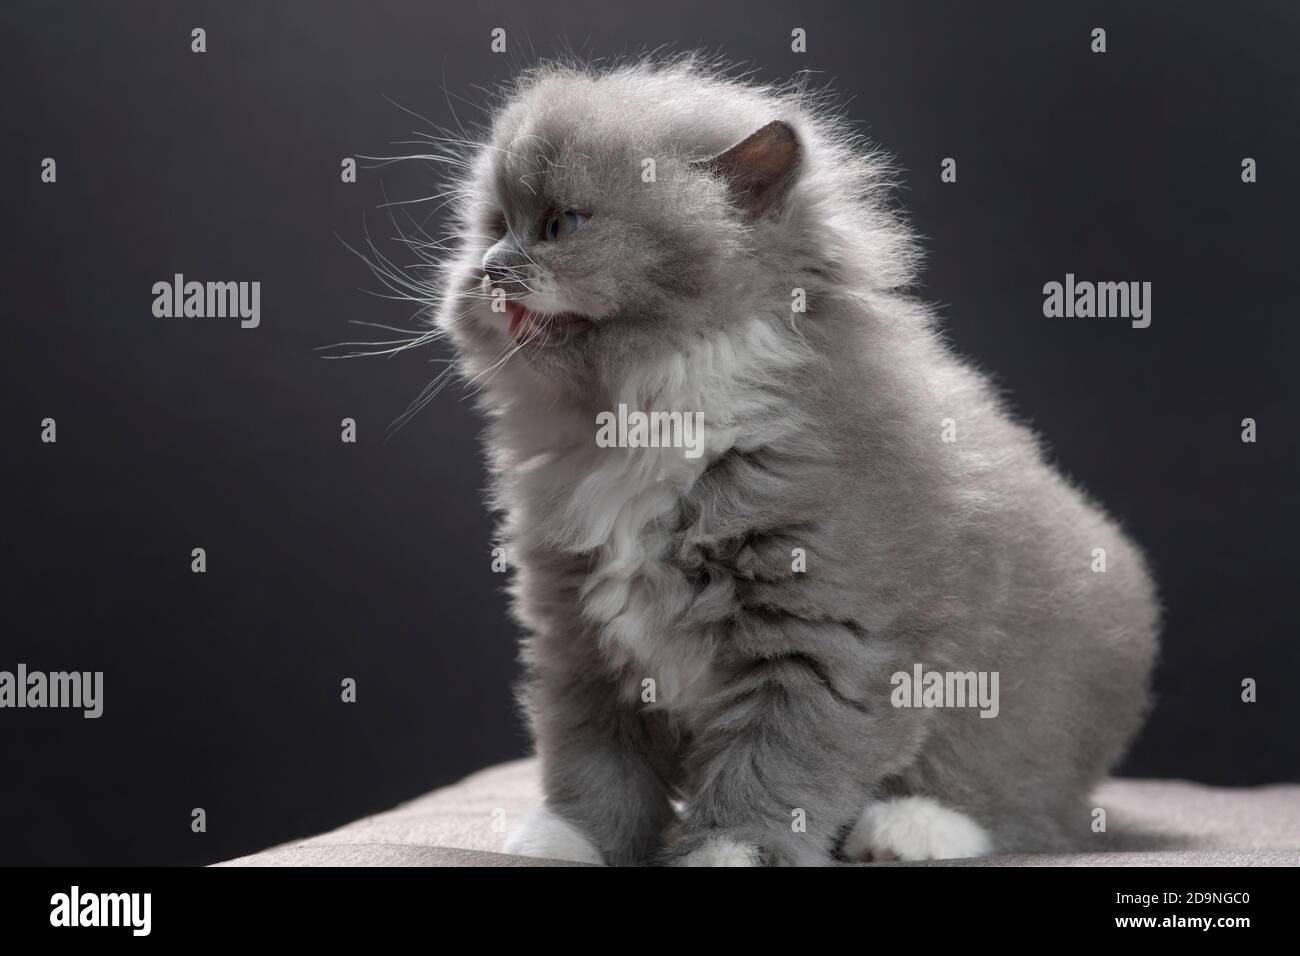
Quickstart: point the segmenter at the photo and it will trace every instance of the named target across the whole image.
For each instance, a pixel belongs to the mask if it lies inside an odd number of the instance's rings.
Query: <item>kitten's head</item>
[[[605,391],[632,367],[691,347],[692,341],[761,312],[789,325],[791,289],[851,279],[840,270],[874,207],[862,203],[878,172],[853,151],[839,122],[820,114],[799,91],[780,91],[718,76],[689,62],[662,66],[639,64],[601,71],[554,65],[527,75],[496,113],[488,139],[472,157],[457,206],[457,254],[444,276],[438,323],[454,337],[467,373],[490,378],[522,376],[577,397]]]

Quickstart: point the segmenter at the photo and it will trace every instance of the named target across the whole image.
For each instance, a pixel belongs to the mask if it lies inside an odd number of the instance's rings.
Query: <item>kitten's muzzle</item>
[[[494,288],[499,288],[510,294],[527,291],[528,268],[530,264],[526,256],[510,240],[502,240],[491,247],[483,257],[482,268],[490,286]]]

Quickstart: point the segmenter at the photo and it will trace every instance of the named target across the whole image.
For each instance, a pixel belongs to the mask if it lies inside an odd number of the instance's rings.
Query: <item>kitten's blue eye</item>
[[[572,210],[567,210],[553,215],[544,223],[543,234],[545,239],[549,241],[555,241],[566,237],[576,231],[588,218],[587,216]]]

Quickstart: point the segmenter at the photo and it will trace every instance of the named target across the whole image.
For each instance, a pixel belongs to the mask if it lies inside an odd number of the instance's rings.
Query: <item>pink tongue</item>
[[[517,337],[517,333],[520,326],[527,318],[529,314],[527,309],[515,302],[507,300],[506,305],[507,312],[510,318],[508,333],[511,337]]]

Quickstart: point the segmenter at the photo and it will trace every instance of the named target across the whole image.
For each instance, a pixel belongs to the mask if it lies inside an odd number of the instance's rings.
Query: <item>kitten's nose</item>
[[[503,239],[491,247],[483,257],[482,268],[492,287],[510,290],[525,285],[526,274],[525,270],[529,263],[527,258],[517,246],[509,239]]]

